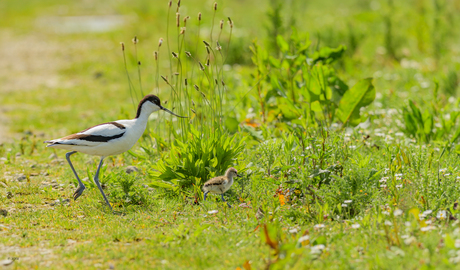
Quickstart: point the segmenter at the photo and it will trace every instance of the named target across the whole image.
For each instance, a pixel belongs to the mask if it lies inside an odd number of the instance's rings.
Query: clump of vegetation
[[[208,137],[200,133],[196,130],[192,129],[186,142],[179,139],[175,140],[168,155],[157,161],[150,172],[150,174],[154,179],[151,184],[158,187],[165,187],[174,191],[176,194],[187,193],[193,188],[195,192],[200,192],[202,185],[208,180],[220,174],[233,165],[241,153],[244,147],[244,141],[236,135],[232,136],[225,134],[211,133]]]
[[[271,123],[276,122],[298,124],[309,126],[331,125],[339,120],[344,124],[355,126],[363,121],[360,113],[360,109],[371,104],[375,97],[375,90],[371,78],[360,81],[351,88],[343,81],[339,77],[332,64],[342,58],[346,49],[343,45],[336,48],[326,47],[311,51],[310,47],[311,43],[309,39],[295,29],[287,41],[281,35],[277,35],[277,43],[281,52],[276,56],[270,55],[267,50],[255,43],[252,45],[253,61],[256,66],[256,71],[252,82],[257,85],[259,103],[262,114],[262,121]]]
[[[129,174],[123,173],[119,173],[112,176],[110,182],[109,182],[111,186],[109,196],[114,205],[118,205],[121,207],[127,207],[131,205],[147,206],[149,202],[148,199],[149,195],[146,188],[141,186],[139,182],[140,177],[134,173]]]

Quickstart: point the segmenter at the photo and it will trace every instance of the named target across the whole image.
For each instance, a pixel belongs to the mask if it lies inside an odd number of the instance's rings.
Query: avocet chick
[[[206,200],[207,194],[210,193],[217,194],[221,194],[221,197],[222,201],[226,202],[223,195],[230,188],[233,183],[233,178],[236,177],[242,177],[240,176],[235,168],[232,167],[228,169],[227,170],[224,176],[221,176],[215,177],[209,180],[204,184],[203,189],[205,193],[204,194],[204,200]],[[231,207],[230,204],[229,205],[227,201],[228,206]]]

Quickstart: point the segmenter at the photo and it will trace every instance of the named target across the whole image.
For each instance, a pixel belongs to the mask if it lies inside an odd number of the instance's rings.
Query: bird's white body
[[[114,155],[120,154],[131,149],[142,135],[146,128],[148,117],[151,113],[161,109],[152,103],[145,103],[142,107],[139,117],[131,120],[119,120],[98,125],[77,133],[58,139],[47,141],[49,143],[48,147],[63,149],[71,151],[76,151],[91,155],[102,156],[104,157]]]
[[[76,151],[90,155],[105,156],[117,155],[127,151],[133,147],[134,145],[142,135],[145,130],[147,123],[147,119],[137,118],[138,119],[126,120],[120,120],[99,125],[75,134],[76,135],[84,135],[101,136],[111,138],[118,136],[122,137],[115,138],[107,142],[101,141],[88,141],[74,136],[69,138],[64,137],[62,138],[50,141],[49,147],[64,149],[71,151]],[[117,123],[123,126],[123,129],[111,123]]]

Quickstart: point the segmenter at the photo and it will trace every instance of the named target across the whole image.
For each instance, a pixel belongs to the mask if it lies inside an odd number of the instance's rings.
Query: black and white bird
[[[94,177],[94,181],[111,210],[113,210],[106,196],[103,191],[98,178],[100,169],[103,163],[103,159],[108,156],[117,155],[129,150],[138,140],[145,131],[148,119],[151,113],[156,111],[163,110],[177,117],[186,118],[175,114],[162,106],[159,98],[154,95],[146,95],[140,102],[138,106],[136,117],[131,120],[121,120],[100,124],[89,128],[77,133],[53,140],[45,141],[48,145],[46,146],[71,151],[66,154],[66,158],[75,176],[79,183],[79,185],[73,196],[75,201],[84,192],[85,186],[80,179],[75,170],[71,162],[70,157],[73,153],[79,152],[91,155],[100,156],[100,162]]]
[[[232,185],[234,181],[233,180],[234,177],[242,177],[240,176],[235,168],[232,167],[228,169],[227,170],[224,176],[220,176],[216,177],[213,178],[204,183],[203,187],[204,193],[204,201],[206,201],[207,193],[221,194],[221,198],[225,203],[225,200],[223,194],[228,190],[229,190]],[[230,204],[227,203],[230,208]]]

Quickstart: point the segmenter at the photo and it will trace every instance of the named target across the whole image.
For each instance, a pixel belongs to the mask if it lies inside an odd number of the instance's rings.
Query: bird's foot
[[[232,208],[230,204],[227,202],[228,207],[231,208]]]
[[[77,189],[74,193],[73,196],[74,200],[75,200],[82,195],[82,194],[86,187],[83,185],[79,185]]]

